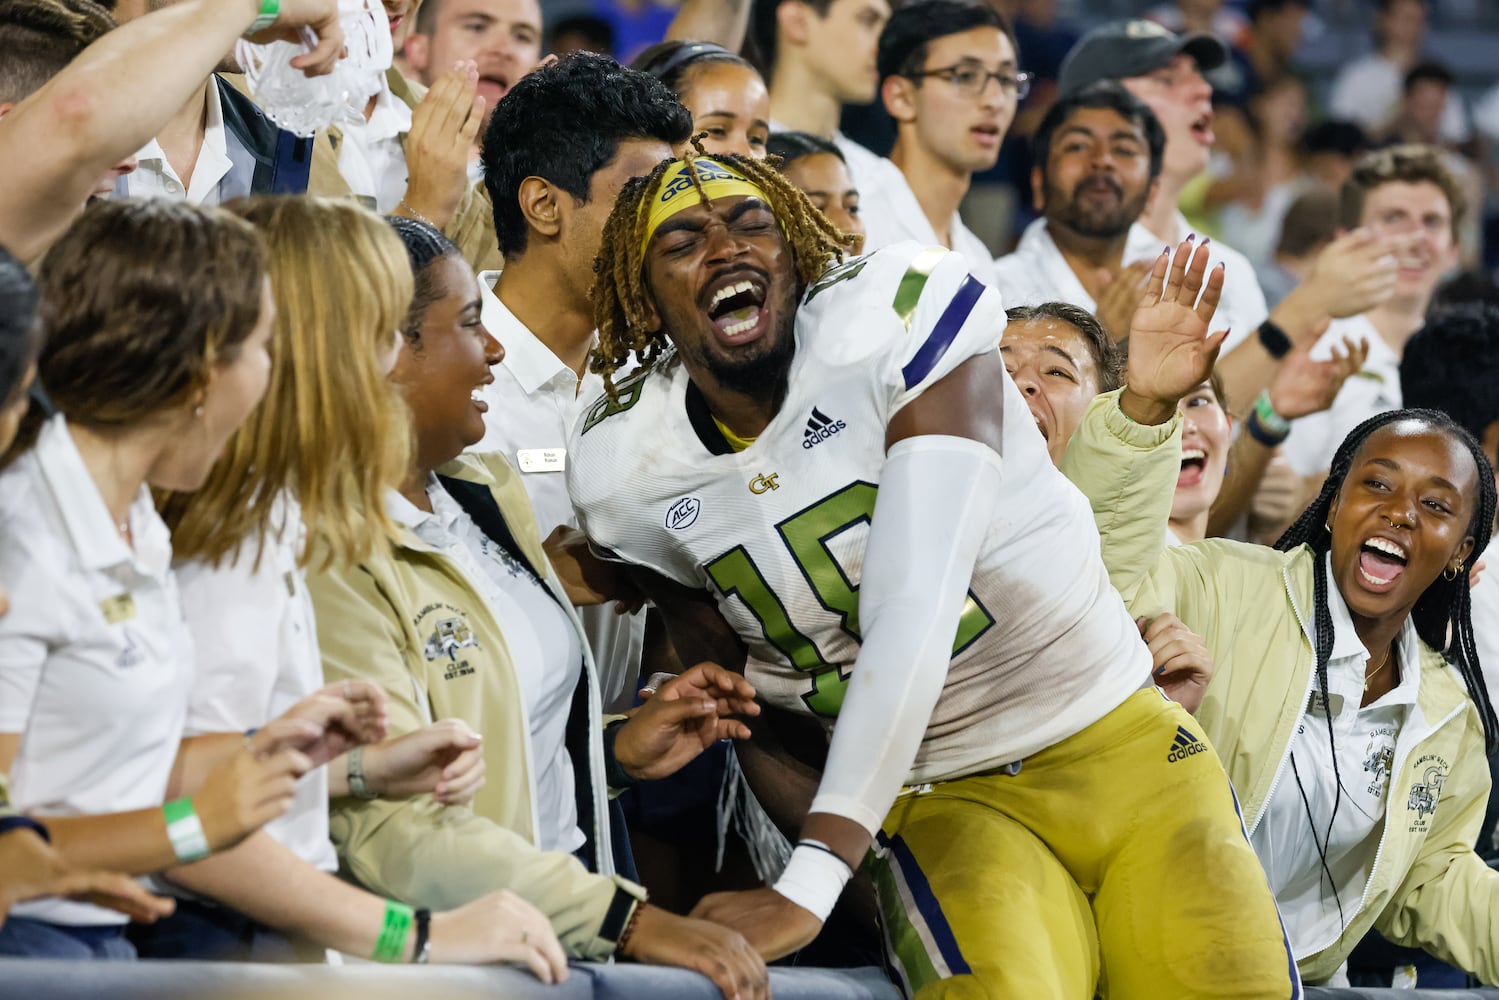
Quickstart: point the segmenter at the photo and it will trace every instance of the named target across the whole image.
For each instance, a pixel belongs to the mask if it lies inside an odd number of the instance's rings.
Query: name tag
[[[1344,699],[1342,695],[1330,693],[1325,704],[1323,696],[1320,691],[1314,690],[1310,696],[1307,709],[1308,714],[1318,717],[1337,716],[1342,713]]]
[[[126,592],[103,599],[99,604],[100,610],[108,624],[113,625],[135,618],[138,613],[132,597],[130,593]]]
[[[550,449],[520,449],[517,453],[518,466],[522,473],[536,473],[561,472],[565,470],[566,448],[552,448]]]

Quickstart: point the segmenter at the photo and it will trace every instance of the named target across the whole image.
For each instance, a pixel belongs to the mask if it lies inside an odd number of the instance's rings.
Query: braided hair
[[[1333,642],[1333,625],[1328,604],[1327,574],[1321,570],[1321,561],[1331,550],[1331,536],[1328,523],[1333,502],[1341,490],[1358,452],[1374,431],[1401,421],[1417,421],[1457,439],[1470,453],[1478,472],[1478,506],[1468,527],[1476,554],[1484,551],[1491,538],[1496,510],[1496,491],[1492,466],[1474,436],[1443,412],[1427,409],[1407,409],[1382,412],[1357,426],[1337,449],[1321,492],[1275,544],[1282,552],[1304,545],[1314,554],[1318,568],[1314,575],[1315,679],[1326,707],[1329,696],[1328,670]],[[1419,597],[1410,615],[1418,635],[1429,646],[1439,651],[1462,677],[1483,723],[1487,753],[1494,753],[1499,726],[1480,668],[1473,632],[1469,581],[1463,572],[1450,579],[1440,574]],[[1341,798],[1342,787],[1329,708],[1328,733],[1336,785],[1333,808],[1321,843],[1314,837],[1324,872],[1333,886],[1341,916],[1342,910],[1326,857],[1326,846]],[[1303,803],[1311,820],[1305,789],[1301,788]],[[1290,763],[1295,772],[1294,753]]]
[[[676,160],[664,160],[649,174],[631,180],[624,186],[605,225],[599,254],[594,263],[595,280],[592,293],[599,340],[591,359],[591,369],[602,376],[609,396],[618,399],[612,375],[635,353],[643,369],[657,362],[669,344],[664,330],[649,330],[650,292],[645,283],[643,246],[648,226],[647,204]],[[688,152],[684,160],[708,159],[729,166],[764,191],[790,250],[800,286],[807,286],[850,251],[857,237],[839,231],[772,164],[736,155],[698,155]],[[704,201],[709,201],[694,169],[688,172]]]

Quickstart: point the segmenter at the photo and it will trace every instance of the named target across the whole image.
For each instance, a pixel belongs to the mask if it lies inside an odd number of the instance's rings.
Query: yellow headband
[[[694,171],[709,199],[737,196],[751,196],[769,203],[769,199],[761,188],[728,165],[709,159],[698,158],[690,161],[678,161],[668,168],[661,179],[660,185],[648,206],[648,221],[641,249],[643,257],[654,234],[664,221],[684,210],[702,204],[703,197],[688,171]]]

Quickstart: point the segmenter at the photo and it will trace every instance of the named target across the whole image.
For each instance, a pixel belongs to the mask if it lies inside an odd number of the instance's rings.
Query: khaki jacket
[[[576,774],[592,802],[591,835],[603,874],[591,874],[573,855],[537,849],[534,778],[529,758],[529,725],[504,636],[482,597],[450,562],[404,527],[398,527],[391,551],[352,568],[308,575],[327,681],[349,678],[373,679],[389,694],[390,735],[407,733],[444,717],[460,717],[482,736],[488,780],[469,808],[441,806],[428,795],[404,801],[340,799],[333,804],[330,827],[346,872],[364,886],[412,905],[447,910],[495,889],[508,888],[546,912],[570,957],[598,960],[611,955],[631,898],[644,899],[644,890],[613,875],[596,678],[583,641],[590,725],[583,760],[574,752]],[[580,628],[543,551],[528,498],[518,476],[501,455],[466,456],[440,471],[441,475],[487,487],[522,555],[547,578],[552,593]],[[580,823],[588,824],[584,801],[580,806]]]
[[[1136,425],[1119,410],[1116,391],[1096,399],[1068,448],[1062,470],[1091,500],[1111,577],[1134,615],[1152,615],[1170,610],[1203,637],[1215,660],[1215,672],[1198,713],[1237,791],[1247,828],[1255,829],[1289,752],[1294,728],[1309,702],[1315,663],[1312,624],[1314,576],[1319,564],[1308,546],[1285,552],[1221,539],[1167,548],[1164,539],[1175,480],[1180,470],[1180,418],[1158,428]],[[1394,760],[1385,823],[1369,883],[1338,942],[1297,962],[1309,983],[1328,980],[1371,926],[1401,945],[1420,947],[1492,984],[1499,983],[1499,877],[1473,851],[1491,788],[1482,723],[1458,673],[1423,643],[1417,708],[1407,725],[1417,726],[1422,737]]]

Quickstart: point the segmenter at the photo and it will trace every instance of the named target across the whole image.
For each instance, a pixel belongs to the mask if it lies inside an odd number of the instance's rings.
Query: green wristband
[[[414,922],[415,914],[413,908],[392,900],[387,900],[382,928],[376,942],[372,957],[376,962],[393,963],[405,962],[406,942]]]
[[[259,15],[244,33],[247,36],[256,34],[270,27],[275,23],[279,16],[281,0],[261,0],[261,7]]]
[[[1255,402],[1254,411],[1264,429],[1278,436],[1283,437],[1290,433],[1291,426],[1290,422],[1275,411],[1270,400],[1268,390],[1262,390]]]
[[[195,811],[190,797],[185,797],[163,805],[167,834],[179,862],[186,863],[198,860],[211,853],[201,822]]]

